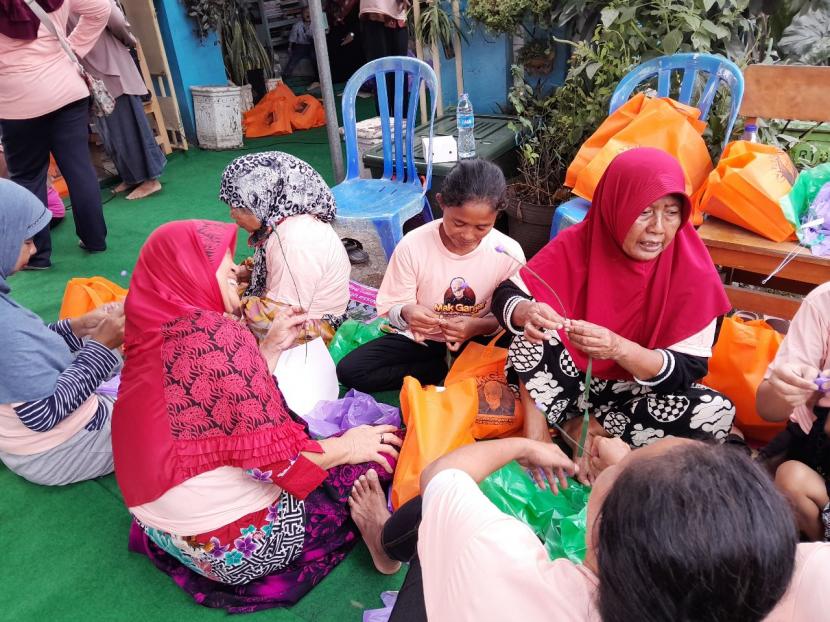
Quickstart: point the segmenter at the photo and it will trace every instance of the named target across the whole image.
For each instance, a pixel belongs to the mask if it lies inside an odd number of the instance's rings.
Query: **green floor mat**
[[[3,601],[0,607],[0,620],[121,620],[182,622],[224,617],[226,613],[201,607],[142,556],[127,552],[129,519],[113,476],[60,488],[46,488],[27,483],[0,465],[0,549],[4,554],[6,569],[2,574]],[[66,282],[72,277],[101,275],[126,287],[139,250],[148,234],[162,223],[177,219],[204,218],[230,221],[227,207],[217,199],[221,171],[237,154],[272,149],[284,150],[309,162],[330,183],[334,182],[324,127],[283,137],[247,141],[244,151],[209,152],[196,149],[172,155],[162,178],[162,192],[134,203],[105,193],[105,214],[109,230],[107,252],[91,256],[78,248],[71,215],[53,230],[53,268],[47,271],[18,273],[9,279],[14,298],[49,321],[56,319]],[[376,573],[362,543],[329,576],[294,607],[249,614],[244,619],[265,619],[279,621],[356,622],[362,619],[362,609],[380,607],[380,591],[399,587],[403,573],[389,578]],[[368,115],[373,106],[362,100],[359,110],[361,119]],[[246,238],[240,230],[238,258],[244,254]]]

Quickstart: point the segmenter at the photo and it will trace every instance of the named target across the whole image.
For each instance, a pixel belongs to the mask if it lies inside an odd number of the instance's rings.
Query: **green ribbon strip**
[[[585,403],[584,406],[583,422],[578,449],[577,458],[581,458],[583,454],[587,437],[590,419],[590,415],[588,405],[588,401],[590,397],[590,387],[592,379],[592,365],[593,359],[589,356],[586,374],[585,387],[583,397]]]

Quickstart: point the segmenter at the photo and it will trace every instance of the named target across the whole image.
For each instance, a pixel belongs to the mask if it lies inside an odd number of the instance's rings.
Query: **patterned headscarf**
[[[274,229],[285,219],[295,215],[308,214],[323,222],[331,222],[336,214],[335,200],[326,182],[309,164],[291,155],[276,150],[242,156],[232,161],[224,170],[220,187],[219,198],[232,207],[248,208],[263,223],[260,229],[249,237],[249,246],[256,248],[251,283],[245,295],[262,296],[265,292],[267,269],[264,245]]]

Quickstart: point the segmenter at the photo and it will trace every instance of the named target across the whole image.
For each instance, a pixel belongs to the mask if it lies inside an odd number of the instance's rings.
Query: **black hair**
[[[733,448],[700,443],[683,447],[642,462],[634,462],[620,474],[602,505],[598,524],[597,557],[599,576],[598,606],[603,622],[708,622],[718,620],[753,622],[763,620],[785,593],[793,572],[798,538],[793,516],[785,499],[777,492],[769,476],[743,453]]]
[[[505,209],[505,201],[506,183],[504,175],[498,166],[486,160],[478,158],[460,160],[445,178],[441,187],[441,199],[444,207],[458,207],[471,200],[481,200],[489,202],[496,212]]]

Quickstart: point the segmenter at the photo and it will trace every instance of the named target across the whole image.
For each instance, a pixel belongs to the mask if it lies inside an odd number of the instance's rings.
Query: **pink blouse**
[[[88,96],[88,89],[85,83],[53,34],[41,23],[37,39],[29,41],[14,39],[0,34],[0,119],[32,119],[55,111],[66,105]],[[48,15],[59,31],[65,32],[70,12],[79,15],[78,25],[68,37],[70,45],[79,57],[85,56],[93,46],[106,25],[111,9],[110,0],[65,0],[61,7]]]

